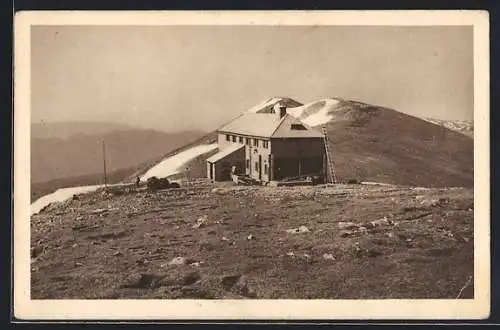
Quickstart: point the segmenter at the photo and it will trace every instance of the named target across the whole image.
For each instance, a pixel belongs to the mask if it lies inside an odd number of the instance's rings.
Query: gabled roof
[[[278,126],[270,137],[275,138],[323,138],[324,136],[322,133],[312,128],[304,123],[300,120],[288,114],[286,114],[282,119]],[[291,125],[297,125],[303,129],[293,129]]]
[[[288,114],[280,119],[273,113],[244,113],[231,122],[219,129],[219,131],[245,135],[272,138],[312,138],[323,137],[323,134],[308,126],[298,119]],[[306,129],[300,130],[292,129],[292,124],[297,125],[301,125]]]
[[[208,162],[216,162],[237,151],[245,147],[245,145],[243,144],[231,144],[231,145],[221,150],[207,159]]]
[[[265,137],[270,137],[271,135],[276,129],[280,122],[280,120],[275,114],[269,113],[244,113],[231,122],[219,129],[219,131],[235,133],[245,135]]]

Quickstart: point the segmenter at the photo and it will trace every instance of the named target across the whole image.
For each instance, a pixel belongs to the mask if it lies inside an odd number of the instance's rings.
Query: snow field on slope
[[[183,151],[176,154],[165,159],[150,169],[143,175],[140,178],[142,182],[154,176],[159,177],[167,177],[181,172],[184,164],[197,157],[201,155],[209,152],[214,150],[218,147],[218,143],[211,144],[199,145]]]
[[[52,193],[41,197],[31,204],[30,209],[31,215],[38,213],[42,209],[48,205],[55,202],[61,202],[66,200],[72,197],[73,195],[78,194],[92,192],[103,186],[104,185],[94,185],[90,186],[80,186],[76,187],[64,188],[59,189]]]

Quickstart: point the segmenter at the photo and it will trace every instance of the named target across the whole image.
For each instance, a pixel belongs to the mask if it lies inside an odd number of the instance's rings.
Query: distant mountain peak
[[[466,135],[470,137],[473,137],[474,133],[474,128],[473,121],[461,120],[446,120],[430,118],[422,118],[425,120],[434,124],[442,126],[454,131],[459,132]]]
[[[266,99],[250,109],[246,112],[257,113],[268,113],[272,111],[274,106],[278,103],[283,104],[289,108],[292,108],[297,107],[302,105],[303,104],[289,97],[283,97],[275,96]]]

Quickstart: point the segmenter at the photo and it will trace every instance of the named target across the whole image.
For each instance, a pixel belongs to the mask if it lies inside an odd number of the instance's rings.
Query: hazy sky
[[[471,27],[342,27],[293,26],[281,27],[247,26],[182,26],[145,27],[109,26],[39,26],[32,28],[32,121],[113,121],[168,131],[197,128],[208,130],[215,129],[230,118],[271,96],[288,96],[304,104],[323,97],[336,96],[385,106],[414,115],[446,119],[473,119],[473,63]]]

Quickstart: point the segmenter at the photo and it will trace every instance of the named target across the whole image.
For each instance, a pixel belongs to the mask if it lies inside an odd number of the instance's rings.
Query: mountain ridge
[[[472,138],[441,125],[388,108],[336,97],[327,99],[336,100],[328,102],[323,99],[304,104],[287,97],[285,103],[298,105],[287,109],[288,113],[296,115],[308,124],[308,119],[314,118],[313,126],[318,127],[326,124],[337,175],[345,182],[353,179],[359,181],[377,181],[385,183],[413,186],[425,186],[429,187],[456,186],[473,187],[473,176],[474,147]],[[284,98],[270,97],[247,112],[268,112]],[[198,176],[205,177],[206,167],[202,156],[186,165],[199,170]],[[323,102],[323,106],[317,106],[319,102]]]

